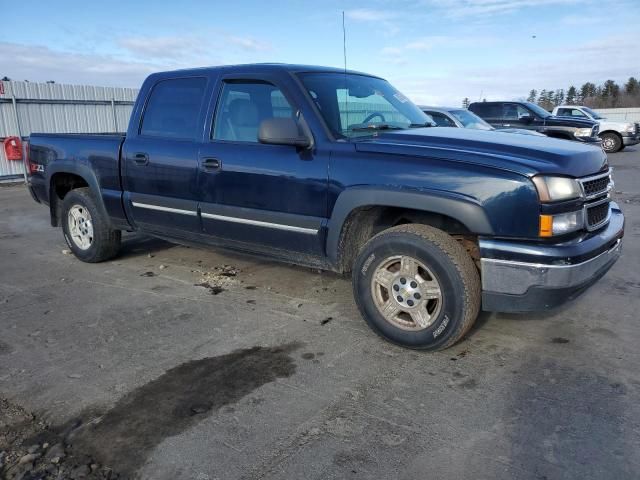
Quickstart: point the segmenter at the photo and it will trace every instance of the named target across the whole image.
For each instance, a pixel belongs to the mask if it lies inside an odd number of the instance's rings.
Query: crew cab
[[[264,64],[194,69],[151,74],[142,85],[126,134],[87,135],[32,134],[27,147],[28,187],[35,200],[48,206],[52,226],[61,226],[65,240],[76,257],[85,262],[101,262],[117,256],[123,231],[135,231],[191,245],[219,246],[351,275],[355,300],[365,320],[380,336],[406,347],[429,350],[442,349],[454,344],[469,330],[480,310],[526,311],[550,308],[578,294],[602,276],[619,257],[624,229],[624,215],[608,195],[613,183],[607,159],[602,149],[544,137],[433,127],[430,118],[385,80],[372,75],[330,68],[296,65]]]
[[[599,136],[602,141],[602,146],[606,153],[614,153],[623,149],[627,146],[635,145],[640,143],[640,122],[619,122],[608,120],[593,110],[585,106],[565,105],[554,107],[553,115],[562,117],[579,118],[592,120],[599,123]]]
[[[534,103],[511,101],[505,102],[498,101],[494,102],[474,102],[469,105],[469,110],[476,114],[497,129],[516,128],[537,131],[550,137],[577,141],[600,146],[599,129],[598,123],[588,119],[560,117],[554,116],[549,112]]]

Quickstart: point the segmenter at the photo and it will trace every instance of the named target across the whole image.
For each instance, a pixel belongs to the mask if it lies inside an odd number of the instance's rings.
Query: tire
[[[478,315],[481,303],[481,285],[478,271],[470,256],[460,243],[444,232],[429,226],[417,224],[407,224],[388,229],[371,238],[362,248],[354,264],[352,278],[355,300],[364,319],[376,333],[392,343],[408,348],[433,351],[446,349],[459,341],[472,326]],[[388,320],[382,312],[386,310],[388,317],[394,317],[396,308],[402,308],[394,318]],[[416,272],[417,276],[411,277],[410,272]],[[394,291],[394,299],[389,295]],[[402,284],[403,277],[406,283]]]
[[[62,205],[62,227],[65,240],[70,249],[79,260],[89,263],[97,263],[113,258],[119,251],[121,240],[121,230],[111,230],[107,217],[101,211],[88,188],[71,189],[65,196]]]
[[[607,153],[615,153],[623,149],[623,144],[622,140],[620,136],[614,133],[605,133],[600,136],[602,142],[602,146],[603,150]]]

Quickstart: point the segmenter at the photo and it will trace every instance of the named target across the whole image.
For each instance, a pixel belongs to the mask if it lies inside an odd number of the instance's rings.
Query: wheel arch
[[[450,233],[463,236],[472,235],[493,235],[493,229],[482,206],[469,198],[450,193],[427,191],[410,191],[362,188],[354,188],[342,192],[335,205],[328,223],[327,246],[327,255],[330,262],[338,272],[348,271],[360,248],[366,241],[382,229],[405,223],[422,223],[434,226]]]
[[[598,136],[601,136],[607,134],[611,134],[616,135],[622,142],[622,135],[617,131],[612,129],[608,129],[598,133]]]
[[[67,193],[71,190],[79,188],[89,188],[93,195],[98,206],[105,214],[105,218],[109,218],[106,213],[100,192],[98,181],[93,171],[84,166],[65,162],[65,165],[59,164],[54,164],[48,171],[48,193],[51,221],[51,225],[55,227],[59,226],[60,222],[62,206],[62,201]]]

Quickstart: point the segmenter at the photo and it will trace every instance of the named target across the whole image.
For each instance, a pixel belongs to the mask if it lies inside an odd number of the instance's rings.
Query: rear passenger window
[[[206,86],[206,78],[196,77],[198,78],[184,78],[159,81],[153,88],[145,110],[140,131],[140,135],[159,136],[168,138],[191,139],[196,139],[198,135],[197,129]]]
[[[491,104],[482,102],[474,104],[470,110],[475,113],[479,116],[483,118],[502,118],[502,104]]]
[[[219,100],[215,118],[212,138],[217,140],[258,143],[258,128],[262,121],[268,118],[279,117],[293,117],[294,113],[292,108],[280,89],[270,83],[259,81],[234,81],[225,83]]]

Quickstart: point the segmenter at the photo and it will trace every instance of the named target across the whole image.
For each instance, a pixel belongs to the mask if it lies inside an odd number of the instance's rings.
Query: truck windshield
[[[525,102],[525,103],[530,110],[531,110],[537,115],[542,118],[545,118],[551,116],[551,113],[536,104],[529,102]]]
[[[587,107],[582,107],[582,109],[588,113],[593,119],[598,120],[603,120],[606,118],[601,116],[598,113],[591,109]]]
[[[378,130],[405,129],[432,125],[432,119],[386,81],[378,78],[355,74],[331,73],[305,73],[300,75],[301,81],[318,108],[329,130],[338,138],[351,138],[372,135]]]
[[[479,117],[473,113],[467,110],[463,109],[457,110],[451,110],[450,113],[456,117],[463,125],[466,128],[476,129],[483,130],[493,130],[494,128],[489,124]]]

